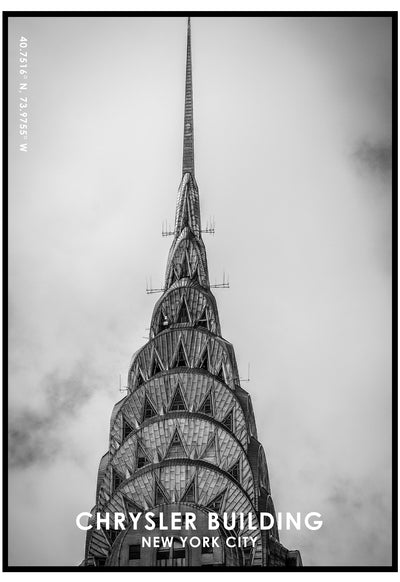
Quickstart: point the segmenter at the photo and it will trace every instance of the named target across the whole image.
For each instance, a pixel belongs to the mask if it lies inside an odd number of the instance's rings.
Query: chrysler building
[[[149,341],[133,355],[128,373],[128,390],[126,396],[115,405],[111,417],[108,449],[100,462],[97,481],[96,500],[87,534],[84,567],[156,568],[259,567],[294,568],[302,565],[299,552],[286,549],[280,542],[276,524],[269,530],[260,528],[258,517],[262,511],[275,515],[265,453],[257,437],[256,423],[249,393],[241,387],[233,345],[223,337],[216,300],[210,287],[206,250],[202,237],[199,191],[195,176],[191,35],[190,18],[187,27],[187,48],[182,176],[178,192],[173,239],[166,266],[165,281],[161,296],[154,306],[150,326]],[[160,529],[161,524],[168,523],[173,512],[196,516],[196,529]],[[253,514],[255,528],[250,530],[248,518],[244,520],[243,528],[225,529],[222,515]],[[141,515],[136,530],[127,519],[125,529],[114,529],[114,513]],[[181,536],[218,539],[214,547],[201,543],[196,547],[182,543]],[[157,536],[170,537],[169,547],[145,547],[141,540]],[[96,528],[95,513],[111,516],[110,528]],[[208,515],[212,511],[220,516],[218,529],[208,531]],[[150,531],[145,526],[144,515],[153,511],[156,528]],[[239,541],[247,536],[256,542],[244,548]],[[238,539],[238,544],[226,544],[227,538]]]

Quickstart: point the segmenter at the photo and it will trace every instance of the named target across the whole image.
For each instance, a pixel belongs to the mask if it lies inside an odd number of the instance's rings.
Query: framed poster
[[[5,51],[9,241],[9,294],[8,487],[6,502],[5,570],[144,571],[385,570],[397,569],[395,511],[392,443],[396,406],[392,407],[392,275],[391,242],[396,213],[392,211],[392,146],[396,141],[397,47],[397,13],[63,12],[3,13]]]

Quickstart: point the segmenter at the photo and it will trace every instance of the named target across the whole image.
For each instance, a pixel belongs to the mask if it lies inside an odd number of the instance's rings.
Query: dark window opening
[[[101,567],[105,566],[106,562],[106,558],[102,558],[102,557],[100,558],[96,558],[95,561],[97,567]]]
[[[123,440],[127,438],[133,431],[134,430],[133,428],[128,421],[124,418],[123,420],[123,424],[122,435]]]
[[[174,367],[186,367],[188,366],[184,350],[182,344],[180,344],[176,358]]]
[[[190,319],[189,314],[185,300],[183,300],[183,301],[180,308],[177,319],[177,323],[190,323]]]
[[[185,550],[182,546],[182,548],[177,548],[173,550],[172,566],[184,566],[185,564]]]
[[[168,317],[161,312],[160,314],[159,325],[159,332],[164,331],[162,330],[167,329],[170,323]]]
[[[224,492],[215,497],[215,498],[208,503],[207,507],[217,513],[219,512],[222,506],[223,501],[224,497]]]
[[[118,474],[114,469],[113,472],[113,491],[115,491],[120,485],[123,481],[124,480],[122,476]]]
[[[211,554],[213,553],[213,549],[211,546],[205,545],[205,541],[203,537],[203,542],[201,550],[202,555],[203,554]]]
[[[222,424],[232,432],[233,432],[233,411],[231,411],[224,419],[222,422]]]
[[[136,560],[140,559],[140,554],[141,548],[140,544],[136,544],[132,545],[129,545],[129,560]]]
[[[182,502],[186,502],[193,503],[195,502],[195,489],[194,482],[193,480],[186,490],[182,498]]]
[[[185,252],[181,265],[181,278],[188,277],[190,277],[190,271],[189,264],[188,262],[186,253]]]
[[[181,390],[179,385],[178,385],[171,403],[169,410],[172,411],[182,411],[187,410],[183,397]]]
[[[208,329],[208,323],[206,315],[206,309],[204,309],[198,321],[198,326],[203,327]]]
[[[162,567],[170,565],[168,562],[169,562],[170,556],[170,550],[168,549],[158,549],[156,555],[157,567]]]
[[[247,548],[243,548],[244,560],[244,566],[250,566],[252,561],[252,548],[250,547],[245,547]]]
[[[149,464],[147,458],[144,456],[138,456],[137,467],[138,469],[143,467]]]
[[[139,469],[151,463],[147,456],[143,450],[140,446],[138,446],[137,451],[137,468]]]
[[[212,415],[212,403],[211,396],[209,393],[204,400],[200,408],[199,407],[199,412],[210,415]]]
[[[157,412],[149,400],[146,395],[145,399],[143,411],[143,420],[157,416]]]
[[[139,370],[137,378],[136,386],[139,387],[144,384],[145,381],[142,374],[140,370]]]
[[[172,548],[161,548],[157,550],[156,557],[156,564],[158,567],[169,566],[186,566],[186,553],[181,541],[175,538],[173,538]]]
[[[225,383],[225,377],[223,369],[222,362],[219,371],[216,375],[218,379],[224,383]]]
[[[112,546],[119,534],[121,530],[112,529],[108,529],[108,530],[104,527],[102,527],[103,532],[108,540],[111,546]]]
[[[137,467],[138,469],[143,467],[149,464],[149,460],[147,458],[144,454],[140,454],[139,456],[138,454]]]
[[[155,354],[154,356],[153,363],[151,372],[151,376],[153,376],[161,372],[162,370],[160,363],[157,356]]]
[[[164,492],[158,483],[156,483],[155,494],[155,505],[160,505],[166,503],[168,503],[168,500]]]
[[[240,464],[238,460],[228,471],[228,472],[232,477],[238,481],[239,481],[240,477]]]
[[[107,531],[107,534],[110,541],[111,545],[114,543],[120,532],[120,530],[111,529]]]

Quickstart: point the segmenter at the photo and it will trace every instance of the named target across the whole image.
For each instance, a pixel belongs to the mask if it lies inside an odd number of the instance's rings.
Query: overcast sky
[[[391,23],[388,18],[203,18],[192,19],[196,171],[204,223],[213,215],[217,234],[205,238],[212,284],[229,273],[230,290],[215,290],[224,338],[233,343],[243,379],[250,361],[250,381],[242,385],[252,396],[260,440],[265,447],[276,509],[283,512],[320,511],[325,522],[321,531],[282,531],[280,540],[291,549],[300,549],[305,566],[376,566],[391,565],[391,400],[390,396],[391,266]],[[76,565],[83,559],[85,536],[75,525],[75,515],[94,506],[98,462],[107,449],[110,413],[119,398],[119,374],[124,385],[131,356],[144,343],[157,295],[146,295],[146,277],[161,288],[171,239],[161,237],[162,221],[173,224],[176,195],[181,176],[186,28],[185,18],[12,18],[10,26],[10,274],[10,565]],[[28,153],[18,152],[18,44],[21,34],[28,39]]]

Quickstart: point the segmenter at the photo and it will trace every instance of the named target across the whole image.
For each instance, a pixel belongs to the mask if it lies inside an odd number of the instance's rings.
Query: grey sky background
[[[391,24],[389,18],[202,18],[192,19],[196,170],[203,222],[215,216],[216,237],[204,235],[212,282],[220,282],[224,270],[229,274],[230,290],[215,290],[224,337],[233,343],[242,378],[251,364],[251,381],[242,385],[252,396],[260,440],[265,448],[277,511],[321,511],[325,522],[321,531],[281,531],[281,541],[290,549],[300,549],[305,566],[384,566],[391,561],[391,433],[390,360],[391,308]],[[145,295],[146,277],[161,288],[171,239],[160,237],[163,219],[173,224],[176,195],[181,175],[186,27],[185,18],[34,18],[12,18],[9,32],[10,158],[10,466],[10,564],[31,566],[76,565],[83,559],[85,535],[75,527],[75,516],[94,507],[97,465],[108,446],[109,419],[113,405],[120,399],[119,374],[125,382],[131,355],[144,344],[156,295]],[[29,39],[29,152],[18,152],[18,43],[21,34]]]

